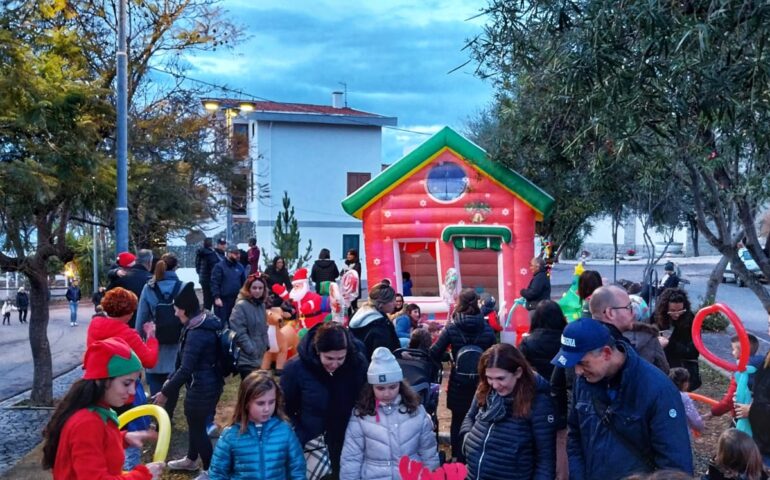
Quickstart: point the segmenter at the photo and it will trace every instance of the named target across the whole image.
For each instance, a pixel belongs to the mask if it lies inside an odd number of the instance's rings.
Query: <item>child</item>
[[[261,480],[278,479],[304,480],[306,476],[306,465],[302,448],[283,410],[283,395],[280,387],[269,373],[262,369],[251,373],[243,380],[239,388],[235,410],[231,425],[224,430],[217,442],[208,473],[210,479],[254,478],[255,472],[262,472]]]
[[[710,416],[721,416],[729,412],[734,416],[734,399],[737,388],[736,378],[732,374],[729,385],[728,390],[718,404],[712,406]],[[763,358],[757,355],[759,344],[757,337],[752,334],[748,334],[750,349],[750,358],[749,365],[759,368],[762,364]],[[740,341],[738,335],[733,335],[731,339],[732,354],[736,361],[740,358],[741,354]],[[754,374],[749,376],[749,386],[752,387]],[[735,420],[733,417],[733,427],[735,424]]]
[[[704,423],[693,401],[686,392],[688,392],[690,375],[686,369],[679,367],[670,369],[669,376],[680,391],[685,410],[688,425],[691,430],[699,434],[703,432],[704,428]]]
[[[728,429],[722,433],[718,441],[717,452],[714,458],[710,461],[708,471],[702,480],[767,480],[768,476],[763,469],[762,458],[758,448],[752,438],[745,433],[735,429]]]
[[[9,300],[6,300],[3,305],[2,307],[3,325],[10,325],[10,318],[13,308]]]
[[[84,371],[83,378],[75,382],[58,405],[44,431],[43,469],[53,469],[53,480],[103,479],[152,480],[159,478],[164,466],[162,462],[135,466],[131,471],[123,472],[125,446],[141,447],[142,441],[157,438],[157,433],[149,431],[126,432],[118,430],[118,417],[113,408],[124,406],[135,393],[136,380],[142,368],[142,363],[122,338],[109,338],[89,344],[84,357]]]
[[[403,296],[408,297],[412,296],[412,290],[413,284],[411,280],[411,276],[409,272],[404,271],[402,274],[402,290]]]
[[[432,471],[439,466],[436,438],[433,431],[433,424],[417,396],[403,379],[403,373],[393,354],[384,346],[374,350],[367,374],[369,386],[365,386],[355,407],[346,431],[341,463],[340,480],[373,480],[399,478],[398,464],[403,455],[419,461]]]

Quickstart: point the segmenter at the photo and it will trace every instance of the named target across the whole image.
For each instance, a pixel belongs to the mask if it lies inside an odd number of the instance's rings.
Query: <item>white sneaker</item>
[[[206,470],[204,470],[193,480],[209,480],[210,477],[209,476]]]
[[[185,456],[181,459],[169,461],[166,466],[171,470],[177,470],[194,471],[199,469],[197,461],[191,460]]]

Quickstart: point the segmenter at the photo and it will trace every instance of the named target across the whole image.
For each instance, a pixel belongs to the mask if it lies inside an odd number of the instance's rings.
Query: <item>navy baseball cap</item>
[[[562,367],[572,367],[579,363],[586,354],[602,347],[610,343],[611,337],[608,328],[596,320],[589,318],[582,318],[571,323],[566,327],[562,333],[561,340],[561,349],[551,362],[554,365]]]

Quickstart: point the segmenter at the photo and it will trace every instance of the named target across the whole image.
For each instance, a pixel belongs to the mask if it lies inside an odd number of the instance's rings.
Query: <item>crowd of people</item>
[[[577,293],[584,303],[582,318],[568,323],[558,304],[550,299],[550,283],[544,262],[532,259],[533,282],[521,292],[531,316],[530,330],[518,347],[502,343],[476,290],[460,291],[444,328],[432,335],[417,305],[411,304],[386,281],[371,285],[366,302],[351,307],[348,322],[323,321],[307,326],[293,356],[280,371],[262,370],[262,358],[272,345],[267,323],[268,309],[279,308],[288,321],[302,312],[284,292],[293,286],[284,261],[278,256],[263,274],[242,266],[233,249],[208,243],[208,250],[196,263],[204,291],[201,305],[192,283],[181,283],[175,272],[179,263],[173,254],[163,254],[151,272],[144,253],[122,255],[89,326],[83,376],[59,404],[45,432],[44,466],[53,470],[54,478],[158,478],[163,470],[199,471],[197,480],[234,478],[317,479],[399,479],[399,461],[404,455],[432,470],[445,461],[465,464],[468,479],[557,479],[694,478],[691,433],[703,430],[703,420],[687,394],[702,384],[691,329],[695,317],[685,291],[674,287],[661,290],[654,313],[645,319],[637,297],[618,285],[606,285],[596,271],[582,272]],[[705,479],[767,479],[763,465],[770,463],[770,356],[758,357],[756,337],[751,343],[753,403],[734,402],[735,380],[724,398],[706,416],[732,414],[736,419],[747,418],[754,436],[732,428],[723,433]],[[117,413],[146,400],[161,406],[172,416],[182,387],[186,387],[183,410],[187,426],[186,456],[163,463],[141,464],[141,444],[158,436],[149,424],[135,419],[124,432],[117,429]],[[219,332],[229,324],[241,353],[237,364],[240,383],[232,420],[212,446],[211,425],[226,379],[220,368]],[[442,362],[450,366],[446,387],[451,453],[439,455],[434,381],[440,383]],[[309,277],[319,282],[333,281],[341,274],[325,248]],[[427,386],[409,377],[422,361],[427,369]],[[345,268],[360,268],[356,251],[347,252]],[[143,272],[144,285],[132,284],[131,270]],[[733,355],[740,357],[740,342],[733,338]],[[150,396],[145,399],[142,377],[149,386]]]

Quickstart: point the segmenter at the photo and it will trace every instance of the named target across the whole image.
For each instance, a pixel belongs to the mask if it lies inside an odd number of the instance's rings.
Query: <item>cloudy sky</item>
[[[224,0],[224,6],[234,18],[245,27],[247,39],[233,51],[220,51],[191,58],[192,68],[190,76],[235,88],[256,96],[276,101],[322,104],[331,104],[331,91],[343,89],[339,82],[347,83],[349,107],[396,117],[400,128],[431,133],[446,125],[462,130],[467,119],[486,106],[492,97],[492,87],[473,76],[474,63],[449,74],[451,70],[468,61],[468,53],[462,50],[466,41],[481,32],[484,17],[471,20],[487,2],[476,0],[387,0],[372,0],[360,2],[337,0]],[[387,164],[401,157],[405,149],[420,143],[427,136],[386,129],[383,133],[383,159]]]

